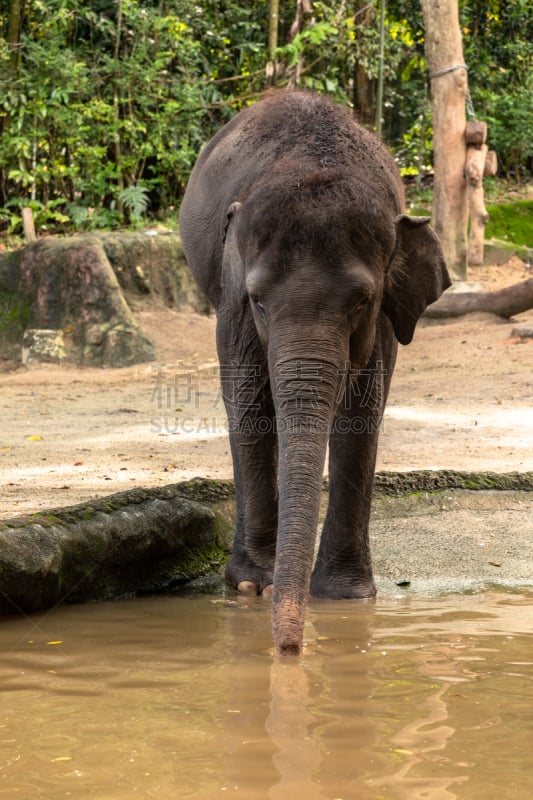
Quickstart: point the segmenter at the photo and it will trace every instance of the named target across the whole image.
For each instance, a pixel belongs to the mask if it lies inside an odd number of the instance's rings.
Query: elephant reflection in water
[[[465,665],[455,661],[444,652],[435,652],[399,649],[380,653],[381,630],[373,607],[360,607],[355,615],[347,604],[311,605],[305,631],[306,644],[304,661],[272,659],[268,621],[261,598],[244,598],[232,607],[226,619],[228,648],[228,691],[224,764],[227,787],[238,786],[242,796],[286,800],[287,796],[318,800],[328,800],[332,797],[367,799],[385,791],[398,800],[455,800],[454,786],[467,780],[464,772],[451,765],[444,775],[434,775],[434,764],[445,762],[445,751],[456,732],[448,721],[446,694],[452,681],[464,678]],[[417,700],[405,701],[411,686]]]
[[[279,750],[271,759],[279,774],[279,781],[268,790],[268,800],[285,800],[289,796],[306,798],[306,800],[328,800],[328,796],[314,779],[320,772],[323,754],[319,739],[314,734],[317,720],[310,710],[311,703],[309,681],[309,675],[300,663],[284,663],[275,660],[270,669],[270,713],[264,726],[272,742]]]
[[[225,780],[227,787],[238,786],[243,797],[267,797],[271,800],[286,800],[288,796],[316,800],[329,800],[333,787],[342,787],[360,797],[365,797],[364,774],[368,771],[370,754],[376,741],[375,723],[365,713],[373,687],[356,652],[349,656],[350,676],[345,673],[346,637],[360,649],[365,649],[372,634],[367,613],[341,619],[334,615],[310,612],[306,625],[306,653],[304,661],[271,658],[270,632],[264,604],[259,597],[242,599],[228,608],[227,639],[232,656],[228,663],[228,712],[225,725]]]

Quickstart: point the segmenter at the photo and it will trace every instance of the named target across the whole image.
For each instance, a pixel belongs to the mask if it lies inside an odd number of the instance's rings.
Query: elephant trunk
[[[308,340],[299,347],[293,344],[269,357],[272,383],[276,400],[279,455],[278,471],[279,481],[279,507],[278,528],[272,599],[272,623],[276,655],[300,655],[302,650],[304,620],[315,549],[326,450],[343,373],[343,347],[329,345],[324,353],[326,337],[313,348]],[[320,356],[309,358],[309,352],[321,352]],[[298,351],[307,353],[299,359]]]

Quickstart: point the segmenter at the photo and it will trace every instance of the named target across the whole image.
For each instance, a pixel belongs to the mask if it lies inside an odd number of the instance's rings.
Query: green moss
[[[175,489],[180,495],[188,499],[203,503],[216,503],[228,499],[233,499],[235,494],[235,490],[233,482],[228,480],[218,480],[212,479],[194,478],[194,479],[176,484]]]
[[[81,504],[77,506],[73,506],[62,509],[57,509],[47,512],[37,512],[30,515],[29,519],[36,520],[41,524],[58,525],[74,524],[78,522],[84,522],[92,520],[98,513],[112,513],[135,501],[124,493],[115,495],[113,501],[103,498],[90,505]]]
[[[17,292],[13,292],[0,289],[0,357],[16,359],[17,361],[20,357],[21,345],[24,331],[26,327],[30,311],[30,307],[28,303],[19,296]]]
[[[462,488],[472,490],[495,489],[499,488],[497,480],[485,475],[473,475],[473,476],[464,480],[463,482]]]
[[[533,200],[518,200],[514,202],[488,206],[489,220],[486,227],[486,237],[507,241],[519,246],[533,248]]]
[[[233,543],[235,524],[235,510],[233,502],[230,508],[226,508],[218,507],[213,523],[213,529],[216,545],[222,553],[225,553],[225,559],[231,551]]]
[[[52,512],[36,512],[30,515],[29,515],[28,519],[46,527],[56,526],[60,526],[65,524],[63,520],[54,513]]]
[[[187,557],[181,558],[178,567],[175,572],[176,580],[185,582],[218,570],[227,560],[229,555],[226,549],[215,544],[208,549],[199,549],[195,551],[188,551]]]
[[[449,470],[421,470],[408,472],[384,472],[375,474],[374,490],[375,496],[413,496],[437,493],[452,489],[515,491],[533,491],[533,473],[529,472],[520,473],[464,472]]]

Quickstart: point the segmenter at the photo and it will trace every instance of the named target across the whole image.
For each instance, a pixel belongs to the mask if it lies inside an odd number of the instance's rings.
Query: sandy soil
[[[153,486],[175,482],[195,476],[232,477],[224,408],[219,391],[215,342],[215,319],[166,310],[145,310],[137,314],[142,327],[157,345],[158,362],[120,370],[100,370],[42,364],[23,368],[0,362],[2,425],[0,444],[0,516],[4,517],[76,503],[137,486]],[[422,321],[410,347],[401,348],[383,426],[378,463],[378,470],[438,469],[517,471],[533,470],[533,340],[511,338],[511,330],[520,323],[533,324],[533,310],[506,322],[489,315],[474,315],[445,322]],[[531,277],[532,270],[516,259],[501,267],[476,268],[469,277],[490,290]]]

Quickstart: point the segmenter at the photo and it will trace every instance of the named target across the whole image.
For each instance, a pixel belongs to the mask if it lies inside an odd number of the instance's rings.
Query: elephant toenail
[[[247,580],[243,580],[238,583],[237,589],[240,593],[257,595],[258,591],[257,586],[254,582]]]

